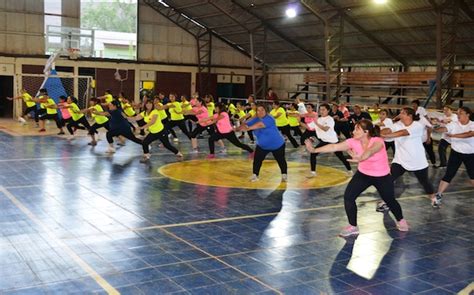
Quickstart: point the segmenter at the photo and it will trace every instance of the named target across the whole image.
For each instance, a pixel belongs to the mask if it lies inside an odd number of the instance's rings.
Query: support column
[[[453,93],[452,86],[452,74],[453,74],[456,57],[455,47],[457,22],[459,13],[459,0],[448,0],[441,6],[436,7],[437,16],[436,21],[436,50],[437,64],[436,87],[436,107],[441,108],[446,104],[450,104]]]
[[[267,87],[267,68],[265,62],[266,50],[267,44],[267,38],[266,29],[264,26],[263,30],[250,32],[249,34],[250,42],[250,46],[252,65],[252,91],[257,99],[264,99]],[[261,47],[257,47],[256,44],[261,44]],[[257,51],[258,48],[261,51]]]
[[[198,66],[199,85],[196,87],[200,95],[204,95],[210,91],[210,81],[212,54],[212,35],[210,31],[207,31],[196,37],[197,44]]]

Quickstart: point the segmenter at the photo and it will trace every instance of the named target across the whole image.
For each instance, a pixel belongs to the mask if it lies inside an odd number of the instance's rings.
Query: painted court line
[[[224,261],[218,257],[211,254],[195,245],[188,241],[174,234],[163,228],[161,230],[165,232],[165,233],[182,242],[190,246],[196,250],[223,264],[245,276],[250,279],[271,290],[277,293],[278,294],[283,294],[283,293],[274,288],[255,277],[247,273],[228,263]]]
[[[268,213],[257,214],[229,217],[189,222],[172,224],[159,225],[132,229],[134,231],[138,231],[154,229],[163,229],[183,226],[187,226],[214,223],[239,220],[244,219],[263,217],[277,215],[281,212],[272,212]],[[345,206],[342,204],[338,205],[333,205],[314,208],[308,208],[291,211],[286,213],[290,214],[306,212],[318,211],[337,208],[342,208]],[[428,198],[426,194],[420,195],[401,197],[397,198],[397,200],[407,200],[421,198]],[[474,191],[474,189],[469,189],[465,190],[444,193],[443,195],[457,194],[460,193],[470,192]],[[360,202],[362,204],[371,203],[379,201],[377,198],[373,200]]]
[[[86,272],[109,294],[116,295],[121,294],[112,286],[101,276],[89,265],[80,257],[66,244],[54,235],[44,223],[32,212],[18,200],[15,196],[2,186],[0,186],[0,191],[31,220],[36,224],[41,227],[48,237],[56,242],[61,246],[62,250],[68,254],[75,263],[76,263]]]

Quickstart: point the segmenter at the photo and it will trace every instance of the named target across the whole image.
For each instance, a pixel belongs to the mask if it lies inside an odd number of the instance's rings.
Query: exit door
[[[0,76],[0,118],[12,118],[13,116],[13,102],[5,98],[7,97],[13,97],[14,81],[13,76]]]

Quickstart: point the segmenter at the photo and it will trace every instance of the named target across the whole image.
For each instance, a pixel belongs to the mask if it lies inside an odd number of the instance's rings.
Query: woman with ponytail
[[[388,205],[397,220],[397,228],[401,231],[408,231],[408,225],[403,216],[402,210],[399,203],[395,200],[394,184],[391,176],[387,153],[385,147],[384,140],[380,137],[380,128],[368,120],[364,119],[356,123],[352,138],[336,144],[330,144],[317,148],[313,148],[310,141],[306,141],[306,146],[311,153],[330,153],[347,151],[353,158],[349,161],[358,163],[358,170],[349,183],[344,193],[344,204],[349,224],[341,231],[340,236],[347,237],[360,234],[357,225],[357,209],[356,200],[368,187],[373,186],[377,189],[381,197]]]
[[[395,152],[391,167],[391,173],[394,181],[404,174],[406,171],[413,172],[424,189],[426,193],[430,196],[433,206],[435,206],[434,190],[433,186],[428,177],[428,169],[429,165],[427,161],[423,144],[423,136],[425,132],[425,128],[423,124],[419,123],[419,115],[415,113],[415,110],[411,108],[403,108],[400,113],[400,121],[388,128],[381,131],[384,138],[395,138]],[[383,202],[377,205],[377,211],[381,212],[387,209]]]

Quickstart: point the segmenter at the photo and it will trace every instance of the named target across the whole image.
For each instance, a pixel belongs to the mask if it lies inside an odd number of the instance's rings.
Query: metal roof
[[[249,32],[258,32],[266,28],[267,36],[266,63],[270,65],[291,64],[315,64],[324,62],[324,26],[321,20],[298,1],[290,0],[277,1],[270,0],[160,0],[198,23],[212,30],[215,34],[250,53],[250,41]],[[343,65],[394,65],[401,64],[387,51],[391,51],[410,65],[427,65],[436,63],[436,11],[434,6],[441,0],[388,0],[387,4],[377,5],[371,0],[311,0],[322,16],[328,17],[342,12],[347,16],[344,26]],[[474,64],[474,0],[457,0],[461,5],[457,21],[456,42],[457,64]],[[284,11],[290,6],[296,9],[299,14],[294,18],[287,18]],[[390,49],[388,50],[373,42],[374,38]],[[261,48],[262,43],[256,43],[254,47]],[[353,22],[347,21],[347,17]]]

